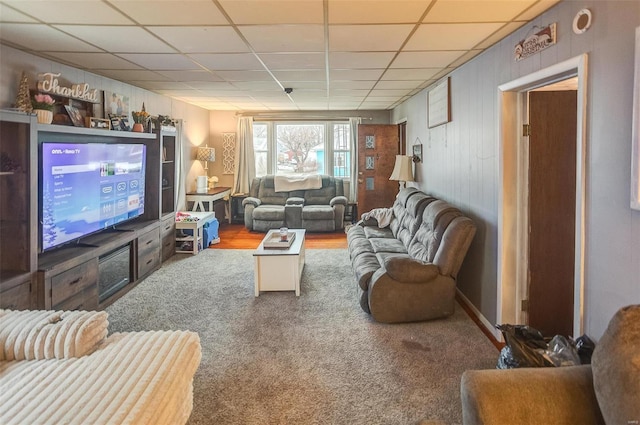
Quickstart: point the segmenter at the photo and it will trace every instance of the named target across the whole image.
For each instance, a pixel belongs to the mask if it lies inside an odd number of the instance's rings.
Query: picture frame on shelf
[[[109,114],[109,118],[111,125],[111,129],[118,131],[130,131],[131,129],[129,123],[128,116],[122,116]]]
[[[90,117],[89,120],[90,124],[90,128],[99,129],[103,129],[110,130],[111,128],[111,121],[108,119],[104,119],[100,118]]]
[[[105,116],[129,116],[129,97],[113,92],[104,90],[104,112]]]
[[[64,105],[65,108],[74,126],[81,127],[85,127],[84,119],[78,108],[68,105]]]

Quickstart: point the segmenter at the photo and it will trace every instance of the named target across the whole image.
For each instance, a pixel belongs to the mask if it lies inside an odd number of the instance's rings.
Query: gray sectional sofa
[[[414,188],[405,188],[400,191],[392,207],[393,217],[388,227],[379,228],[376,220],[362,220],[350,229],[347,235],[349,253],[360,295],[360,304],[363,310],[371,314],[376,321],[390,323],[421,321],[445,317],[453,314],[456,283],[456,277],[476,230],[475,224],[458,209],[444,201],[427,195]]]
[[[344,188],[343,181],[327,175],[321,175],[322,188],[276,192],[273,174],[256,178],[251,183],[249,196],[243,200],[245,227],[250,230],[263,232],[285,226],[291,228],[305,229],[310,232],[329,232],[344,229],[344,213],[347,203],[347,199],[344,195]]]

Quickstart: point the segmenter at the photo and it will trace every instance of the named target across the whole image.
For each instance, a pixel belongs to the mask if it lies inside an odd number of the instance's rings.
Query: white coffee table
[[[264,241],[271,237],[272,233],[278,233],[279,229],[272,229],[267,234],[254,253],[255,296],[258,297],[261,291],[295,291],[296,296],[300,296],[300,281],[305,261],[305,251],[304,244],[306,229],[289,229],[289,232],[295,232],[296,236],[290,248],[285,249],[281,248],[263,248]]]

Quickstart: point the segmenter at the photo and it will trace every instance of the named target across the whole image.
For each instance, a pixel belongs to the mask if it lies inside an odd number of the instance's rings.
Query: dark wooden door
[[[563,335],[573,335],[575,239],[577,95],[576,91],[542,92],[530,92],[529,103],[529,118],[531,132],[529,140],[529,236],[529,325],[539,330],[546,336]]]
[[[391,207],[398,192],[399,186],[398,182],[389,180],[395,164],[395,157],[398,153],[399,139],[397,125],[381,125],[365,124],[358,126],[358,210],[360,214],[375,208]]]

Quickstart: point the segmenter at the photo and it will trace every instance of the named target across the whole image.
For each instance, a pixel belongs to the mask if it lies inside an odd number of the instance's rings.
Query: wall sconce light
[[[197,154],[197,160],[203,161],[204,162],[203,166],[205,170],[208,170],[208,162],[214,162],[215,160],[215,150],[214,148],[210,148],[206,145],[203,147],[198,147]]]
[[[413,172],[413,162],[412,164],[413,156],[396,155],[395,165],[389,180],[395,180],[400,182],[400,187],[401,189],[405,187],[407,181],[414,181]]]

